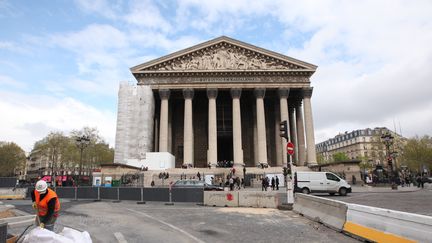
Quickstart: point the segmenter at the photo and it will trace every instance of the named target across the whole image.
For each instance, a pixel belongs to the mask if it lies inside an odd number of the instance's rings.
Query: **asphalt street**
[[[95,202],[89,201],[75,201],[63,200],[61,217],[59,218],[56,230],[61,230],[61,226],[68,226],[80,230],[85,230],[89,232],[94,242],[174,242],[178,243],[183,242],[359,242],[348,236],[311,221],[290,211],[282,211],[274,209],[262,209],[248,208],[206,207],[188,203],[177,203],[172,206],[168,206],[163,203],[150,203],[139,205],[131,201],[124,201],[116,204],[110,201]],[[22,201],[6,201],[24,211],[31,212],[31,205],[29,200]],[[24,228],[15,228],[16,233],[20,233]]]
[[[345,197],[341,196],[330,196],[327,194],[317,194],[317,195],[329,198],[346,202],[389,209],[425,215],[432,216],[432,189],[422,189],[415,191],[401,191],[375,192],[376,193],[370,192],[352,193]]]

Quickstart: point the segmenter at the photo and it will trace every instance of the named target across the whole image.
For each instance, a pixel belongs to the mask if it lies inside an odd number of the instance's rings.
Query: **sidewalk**
[[[363,185],[365,186],[352,186],[352,193],[385,193],[404,192],[413,192],[421,190],[422,189],[415,186],[408,187],[404,187],[398,186],[397,190],[392,190],[390,186],[384,187],[374,187],[367,185]],[[425,185],[425,189],[430,188]]]

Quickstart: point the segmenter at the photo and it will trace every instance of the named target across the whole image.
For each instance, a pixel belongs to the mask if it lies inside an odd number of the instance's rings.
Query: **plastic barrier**
[[[216,206],[227,207],[225,206],[234,207],[238,207],[239,205],[239,192],[237,191],[205,191],[204,194],[204,205],[212,206]]]
[[[345,223],[346,216],[347,210],[347,206],[345,203],[338,201],[315,196],[297,193],[295,196],[295,201],[293,209],[296,212],[303,215],[308,218],[315,221],[320,222],[338,231],[342,231]]]
[[[280,204],[279,201],[278,193],[277,192],[273,192],[249,191],[239,191],[239,206],[242,207],[246,207],[267,208],[276,208]]]
[[[0,188],[0,198],[1,200],[8,199],[24,199],[26,196],[27,192],[27,188]]]
[[[346,222],[344,226],[344,231],[375,242],[431,242],[432,236],[432,217],[380,208],[366,206],[354,204],[348,204],[348,208]]]

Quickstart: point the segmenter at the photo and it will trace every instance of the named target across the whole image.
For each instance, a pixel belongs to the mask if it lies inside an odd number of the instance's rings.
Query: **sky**
[[[119,83],[125,81],[136,83],[128,68],[156,58],[223,35],[317,65],[318,69],[311,79],[311,84],[314,88],[312,103],[316,143],[324,141],[346,131],[377,127],[387,127],[400,133],[406,137],[432,135],[432,0],[406,0],[325,1],[233,0],[209,1],[195,0],[173,1],[58,0],[0,0],[0,141],[15,142],[29,153],[35,142],[43,138],[51,131],[60,131],[67,134],[74,129],[80,129],[85,126],[96,127],[105,141],[114,147]]]

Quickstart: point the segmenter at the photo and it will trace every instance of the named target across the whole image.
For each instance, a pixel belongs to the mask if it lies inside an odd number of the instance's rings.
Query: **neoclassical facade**
[[[279,123],[287,119],[289,126],[289,140],[295,144],[295,154],[292,159],[299,166],[309,166],[317,164],[316,158],[311,99],[313,89],[310,85],[310,77],[316,71],[316,66],[293,58],[223,36],[206,42],[133,67],[130,70],[137,80],[138,93],[128,93],[120,88],[119,97],[119,117],[117,127],[115,162],[124,163],[131,159],[136,160],[145,159],[145,152],[168,152],[175,156],[176,167],[215,167],[218,161],[233,161],[235,167],[246,166],[250,167],[262,164],[272,166],[285,166],[288,160],[285,148],[287,141],[279,136]]]

